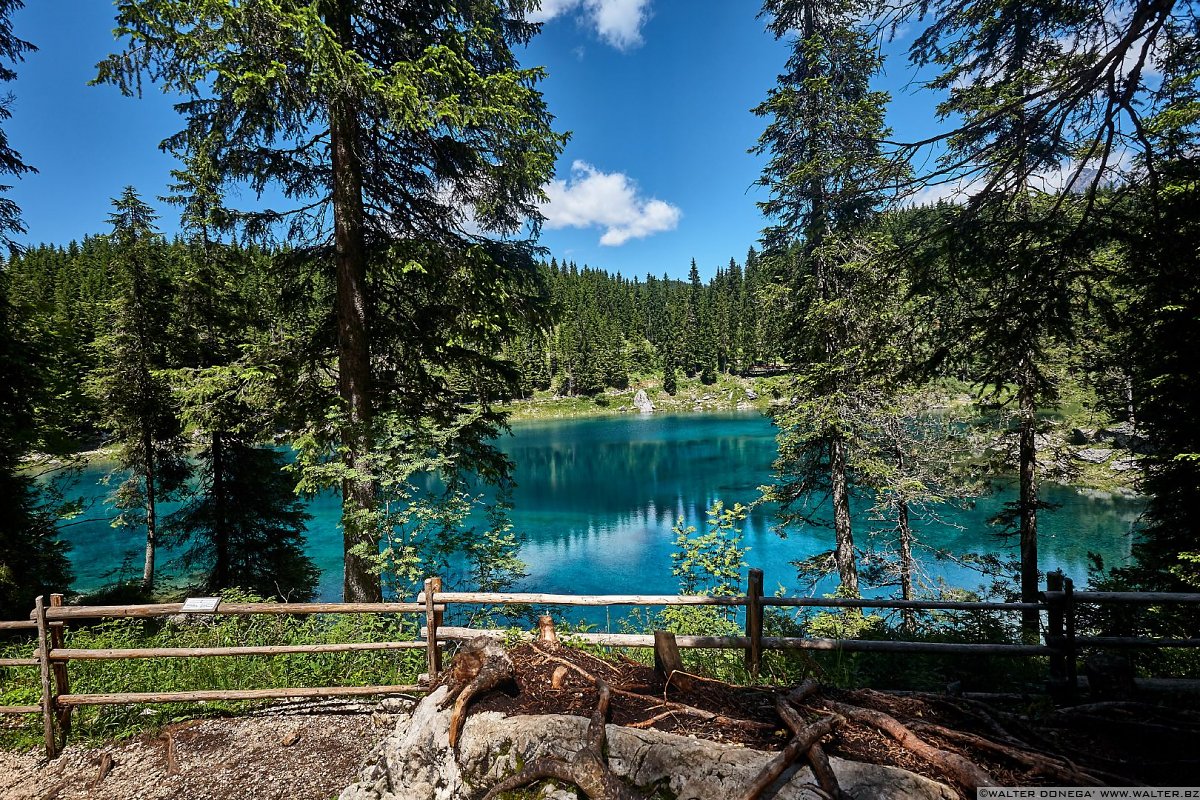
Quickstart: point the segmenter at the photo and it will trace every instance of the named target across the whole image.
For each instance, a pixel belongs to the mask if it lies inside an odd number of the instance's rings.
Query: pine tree
[[[814,0],[767,0],[763,9],[777,38],[795,35],[786,69],[755,114],[772,118],[754,151],[770,155],[760,182],[771,191],[761,208],[772,223],[762,234],[767,257],[792,297],[787,354],[799,367],[791,389],[796,399],[776,417],[780,452],[776,465],[778,480],[769,495],[782,505],[784,519],[810,519],[810,493],[827,492],[831,501],[835,542],[833,560],[844,591],[857,596],[859,583],[850,507],[852,444],[863,435],[859,408],[870,403],[872,368],[859,360],[871,350],[862,346],[856,296],[867,283],[862,274],[871,257],[858,242],[887,183],[889,165],[878,149],[885,132],[883,117],[886,94],[870,90],[869,82],[882,63],[869,33],[859,26],[860,5],[854,2]]]
[[[189,470],[176,401],[163,372],[168,366],[170,298],[161,238],[154,227],[156,216],[130,186],[114,202],[114,213],[110,215],[114,248],[113,270],[118,289],[112,305],[112,329],[96,340],[99,363],[89,387],[101,408],[103,424],[119,449],[118,469],[129,473],[113,494],[115,504],[122,512],[116,523],[129,527],[145,526],[145,555],[141,586],[146,593],[154,587],[155,557],[160,535],[159,504],[167,501],[183,488]]]
[[[41,365],[17,311],[9,301],[9,277],[5,268],[0,265],[0,497],[4,498],[5,508],[0,517],[0,617],[9,618],[25,617],[37,595],[64,590],[70,585],[71,573],[66,557],[67,546],[58,536],[56,517],[47,499],[28,470],[22,468],[22,459],[27,453],[37,428],[34,413],[34,401],[42,392],[36,372]]]
[[[473,232],[513,234],[539,215],[535,207],[562,145],[535,85],[542,71],[519,69],[514,52],[537,31],[517,6],[504,2],[374,4],[361,1],[247,3],[224,0],[197,5],[189,0],[118,0],[118,31],[129,47],[101,64],[98,78],[135,94],[146,76],[181,94],[186,128],[165,145],[184,154],[206,149],[222,181],[246,182],[258,192],[277,186],[298,205],[284,211],[245,212],[235,217],[252,236],[283,230],[298,250],[331,263],[336,280],[331,310],[336,321],[337,399],[307,413],[313,435],[304,438],[305,486],[338,485],[342,488],[346,600],[380,599],[379,543],[387,523],[382,484],[387,475],[407,473],[396,460],[425,458],[417,431],[431,419],[454,433],[438,440],[457,449],[456,467],[494,477],[506,470],[504,457],[488,442],[498,432],[502,414],[492,408],[487,386],[517,381],[510,365],[495,356],[517,320],[536,321],[545,309],[531,242]],[[334,436],[326,437],[331,412],[337,417]]]
[[[36,51],[36,46],[13,35],[11,16],[24,7],[24,0],[0,0],[0,82],[7,82],[16,79],[15,64],[23,60],[26,53]],[[19,249],[10,235],[23,233],[25,229],[19,206],[10,198],[0,196],[0,239],[14,254]],[[7,133],[0,127],[0,174],[18,177],[22,175],[37,172],[34,168],[24,162],[20,154],[9,146]],[[0,121],[10,119],[13,98],[11,94],[0,98]],[[6,192],[10,187],[2,186],[0,192]]]
[[[213,239],[224,206],[210,165],[200,152],[181,170],[174,171],[176,181],[170,201],[182,208],[182,226],[190,237],[183,248],[175,314],[176,368],[173,374],[185,421],[203,444],[197,456],[197,480],[188,500],[169,520],[173,534],[189,544],[184,564],[205,574],[204,587],[208,592],[237,586],[260,595],[305,600],[312,596],[320,572],[304,552],[306,513],[280,453],[258,445],[273,433],[275,404],[269,367],[258,362],[263,350],[251,323],[256,311],[242,279],[244,272],[264,269],[251,253],[230,248]]]

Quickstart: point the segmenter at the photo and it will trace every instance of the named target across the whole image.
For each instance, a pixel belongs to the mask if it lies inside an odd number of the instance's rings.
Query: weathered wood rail
[[[1048,576],[1046,589],[1035,603],[841,598],[793,598],[764,596],[762,570],[751,570],[745,596],[658,595],[587,595],[518,593],[443,592],[441,578],[428,578],[415,602],[361,603],[219,603],[212,616],[344,614],[411,614],[425,617],[419,638],[407,641],[329,643],[325,644],[95,649],[65,647],[64,627],[104,619],[152,619],[184,614],[184,603],[66,607],[60,594],[51,595],[48,607],[40,596],[29,619],[0,622],[0,631],[35,631],[37,646],[32,658],[0,658],[0,668],[38,668],[40,683],[39,705],[0,706],[0,714],[42,714],[46,749],[51,758],[57,753],[59,738],[69,734],[71,709],[82,706],[158,703],[376,696],[424,692],[441,672],[442,645],[482,636],[513,637],[513,631],[444,625],[444,615],[451,606],[534,607],[655,607],[710,606],[744,609],[745,634],[740,636],[676,635],[673,646],[691,649],[735,649],[744,651],[747,668],[757,676],[765,651],[812,651],[1017,657],[1047,657],[1051,690],[1069,694],[1076,687],[1079,650],[1102,648],[1187,648],[1200,646],[1200,638],[1153,639],[1148,637],[1076,636],[1077,607],[1082,604],[1120,604],[1138,606],[1174,604],[1200,605],[1200,594],[1075,592],[1071,580],[1055,572]],[[397,651],[425,649],[427,681],[416,685],[340,686],[158,692],[72,693],[67,667],[70,661],[115,661],[131,659],[167,659]],[[771,608],[830,608],[1017,613],[1037,609],[1045,619],[1043,644],[924,642],[765,636],[764,610]],[[570,638],[589,645],[629,648],[655,648],[654,634],[574,633]],[[531,638],[535,633],[518,632],[517,637]]]

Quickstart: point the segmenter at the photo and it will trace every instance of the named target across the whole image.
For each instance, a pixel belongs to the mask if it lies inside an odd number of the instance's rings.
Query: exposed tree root
[[[456,748],[465,720],[466,707],[475,696],[513,680],[514,668],[512,660],[501,645],[488,637],[477,637],[455,653],[447,681],[448,693],[439,706],[444,709],[453,704],[454,708],[450,719],[449,742],[452,748]]]
[[[656,704],[663,708],[676,712],[723,724],[755,728],[772,728],[770,724],[729,717],[711,712],[681,703],[655,698]],[[544,651],[536,645],[532,645],[541,657],[565,666],[596,685],[602,682],[598,677],[565,659]],[[616,695],[644,701],[650,698],[646,695],[621,689],[610,688],[610,692]]]
[[[819,700],[818,703],[827,709],[885,733],[902,746],[943,770],[962,786],[972,788],[997,786],[996,782],[986,770],[963,756],[930,745],[893,717],[885,713],[831,700]]]
[[[1081,769],[1068,759],[1059,758],[993,741],[981,736],[931,723],[916,721],[910,721],[907,726],[915,732],[930,733],[975,748],[1003,756],[1042,775],[1056,779],[1064,785],[1104,786],[1106,782]]]
[[[582,790],[589,800],[647,800],[644,796],[625,785],[608,768],[604,754],[606,743],[606,718],[612,691],[606,682],[598,681],[599,700],[589,723],[584,747],[567,760],[551,757],[534,760],[515,775],[502,781],[488,791],[482,800],[494,800],[499,794],[529,785],[541,780],[552,779],[573,785]]]

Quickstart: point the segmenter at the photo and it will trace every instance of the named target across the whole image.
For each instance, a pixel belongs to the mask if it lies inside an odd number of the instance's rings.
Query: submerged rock
[[[468,717],[456,755],[448,741],[450,711],[437,709],[447,690],[441,687],[424,700],[371,755],[360,774],[360,781],[342,791],[339,800],[470,800],[484,796],[488,788],[536,758],[551,756],[567,757],[582,747],[589,720],[577,716],[553,715],[507,717],[497,712],[481,712]],[[737,796],[749,786],[773,753],[655,731],[608,725],[608,764],[615,774],[655,796],[699,799]],[[950,800],[958,795],[947,786],[899,768],[862,763],[833,757],[829,759],[843,789],[853,798]],[[777,800],[796,800],[816,796],[805,787],[815,785],[810,769],[793,767],[784,773],[771,796]]]
[[[639,389],[634,398],[633,404],[641,413],[654,413],[655,407],[644,389]]]

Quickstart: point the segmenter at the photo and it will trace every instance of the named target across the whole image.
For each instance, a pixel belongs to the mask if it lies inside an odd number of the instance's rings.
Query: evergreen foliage
[[[770,120],[754,151],[770,157],[759,182],[771,192],[761,207],[770,224],[763,232],[764,251],[788,300],[787,354],[796,367],[792,400],[777,416],[780,452],[775,467],[778,478],[768,496],[781,504],[784,521],[804,520],[833,526],[835,542],[833,557],[843,590],[853,597],[860,591],[850,503],[855,454],[865,436],[866,414],[879,395],[880,383],[890,377],[880,367],[888,347],[877,340],[885,323],[878,313],[880,260],[868,228],[895,169],[878,144],[886,135],[883,118],[886,95],[869,87],[882,61],[860,14],[865,10],[859,3],[810,0],[767,0],[764,9],[776,38],[794,37],[786,70],[755,113]],[[811,512],[826,496],[831,506],[828,518]]]
[[[185,128],[163,146],[188,158],[204,157],[222,182],[248,182],[258,193],[275,186],[296,203],[284,211],[243,211],[227,216],[252,237],[286,232],[289,244],[335,274],[327,309],[336,337],[308,355],[313,364],[336,357],[337,380],[307,412],[301,459],[305,487],[341,486],[345,548],[345,600],[379,600],[382,592],[378,555],[387,520],[383,472],[402,456],[419,461],[422,432],[435,425],[454,435],[434,438],[452,449],[451,468],[497,479],[507,468],[490,440],[499,432],[502,416],[491,404],[518,381],[515,373],[493,355],[518,322],[536,325],[543,308],[530,240],[508,237],[539,218],[536,206],[565,137],[555,134],[536,83],[542,71],[518,67],[515,53],[538,29],[524,19],[524,4],[504,2],[374,4],[351,0],[268,3],[210,2],[199,6],[187,0],[121,0],[117,5],[118,34],[128,47],[101,63],[97,79],[137,94],[145,77],[180,95]],[[400,452],[379,449],[382,442],[402,446]],[[595,386],[591,372],[580,383]]]
[[[110,265],[117,288],[110,304],[111,329],[94,340],[99,362],[89,387],[101,410],[101,423],[118,447],[117,472],[125,475],[113,494],[114,504],[123,512],[113,524],[134,528],[144,525],[146,540],[141,586],[146,593],[153,589],[161,523],[157,506],[174,498],[182,490],[190,472],[176,400],[165,371],[169,365],[170,342],[168,336],[171,296],[163,243],[154,226],[155,215],[130,186],[115,201],[111,219],[116,256]]]

